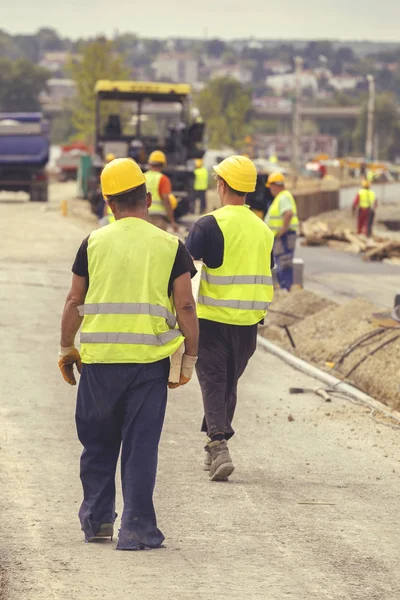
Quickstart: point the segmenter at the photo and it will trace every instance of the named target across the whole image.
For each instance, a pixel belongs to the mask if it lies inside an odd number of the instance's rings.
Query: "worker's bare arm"
[[[196,313],[196,306],[192,292],[190,273],[185,273],[173,281],[173,296],[179,327],[185,338],[185,354],[192,356],[197,356],[198,348],[199,330],[198,321]]]
[[[164,206],[166,210],[168,219],[173,226],[176,227],[173,211],[169,198],[169,194],[162,194],[162,199]]]
[[[294,213],[290,209],[283,214],[283,225],[281,230],[279,231],[279,235],[284,235],[289,229],[290,223]]]
[[[78,306],[80,306],[84,303],[87,291],[87,282],[86,278],[73,274],[72,283],[71,288],[67,296],[62,317],[61,330],[61,347],[69,347],[74,345],[75,337],[81,324],[83,317],[79,316]]]

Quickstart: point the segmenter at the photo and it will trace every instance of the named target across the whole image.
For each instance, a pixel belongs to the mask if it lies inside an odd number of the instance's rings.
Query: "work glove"
[[[168,383],[168,387],[171,389],[174,389],[188,383],[192,377],[196,362],[197,362],[197,357],[184,354],[182,358],[182,363],[181,367],[180,380],[178,383]]]
[[[74,363],[80,375],[82,371],[82,364],[80,354],[78,350],[74,345],[70,347],[60,347],[58,364],[63,377],[65,381],[71,385],[76,385],[76,381],[73,368]]]

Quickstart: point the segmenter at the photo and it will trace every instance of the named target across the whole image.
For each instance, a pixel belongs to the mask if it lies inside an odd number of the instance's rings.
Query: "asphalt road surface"
[[[382,262],[364,262],[360,256],[334,250],[327,247],[303,247],[299,245],[296,252],[296,256],[304,260],[305,270],[305,287],[318,294],[326,296],[339,302],[345,302],[357,297],[363,297],[380,306],[393,308],[395,295],[400,293],[400,266],[387,264]]]
[[[44,213],[42,205],[0,199],[0,329],[1,333],[0,472],[0,598],[10,600],[122,600],[127,598],[181,600],[220,598],[259,600],[398,600],[400,593],[398,513],[400,458],[398,450],[400,432],[371,420],[366,409],[339,399],[328,405],[315,395],[289,396],[288,386],[317,386],[316,382],[262,351],[257,352],[241,383],[235,435],[230,447],[237,468],[229,483],[210,483],[201,468],[203,439],[199,431],[202,412],[198,382],[171,394],[161,446],[156,501],[159,525],[166,537],[165,549],[141,553],[115,552],[115,543],[84,544],[76,515],[81,498],[78,464],[81,449],[75,435],[74,420],[75,390],[63,382],[57,366],[60,315],[70,280],[70,267],[79,242],[90,230],[90,219],[60,216],[59,202],[66,188],[53,186],[51,204]],[[120,490],[117,508],[121,511]]]

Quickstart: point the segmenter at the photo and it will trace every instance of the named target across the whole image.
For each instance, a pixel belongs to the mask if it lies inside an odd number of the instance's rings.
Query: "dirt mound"
[[[377,306],[364,299],[356,299],[343,305],[339,305],[303,290],[299,290],[283,297],[281,292],[277,294],[266,321],[266,325],[260,332],[263,336],[308,361],[331,372],[340,378],[346,378],[367,393],[393,408],[400,409],[399,377],[400,351],[400,329],[385,329],[378,326],[373,320],[373,315],[381,311]],[[288,328],[295,348],[284,328],[285,324]],[[328,367],[326,363],[334,363],[333,371]],[[292,320],[287,316],[279,313],[292,313]]]

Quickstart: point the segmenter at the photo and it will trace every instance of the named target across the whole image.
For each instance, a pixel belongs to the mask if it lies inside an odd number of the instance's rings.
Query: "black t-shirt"
[[[192,258],[182,242],[179,240],[177,252],[171,273],[168,286],[168,296],[170,296],[172,292],[173,281],[188,271],[193,279],[197,271],[194,265]],[[84,239],[78,251],[71,271],[76,275],[86,278],[89,286],[88,255],[87,253],[89,236]]]
[[[198,220],[193,226],[186,241],[186,246],[192,257],[196,260],[202,260],[208,268],[213,269],[221,267],[224,255],[224,239],[223,234],[214,216],[212,215],[206,215]],[[271,252],[271,270],[274,265],[274,260]]]

